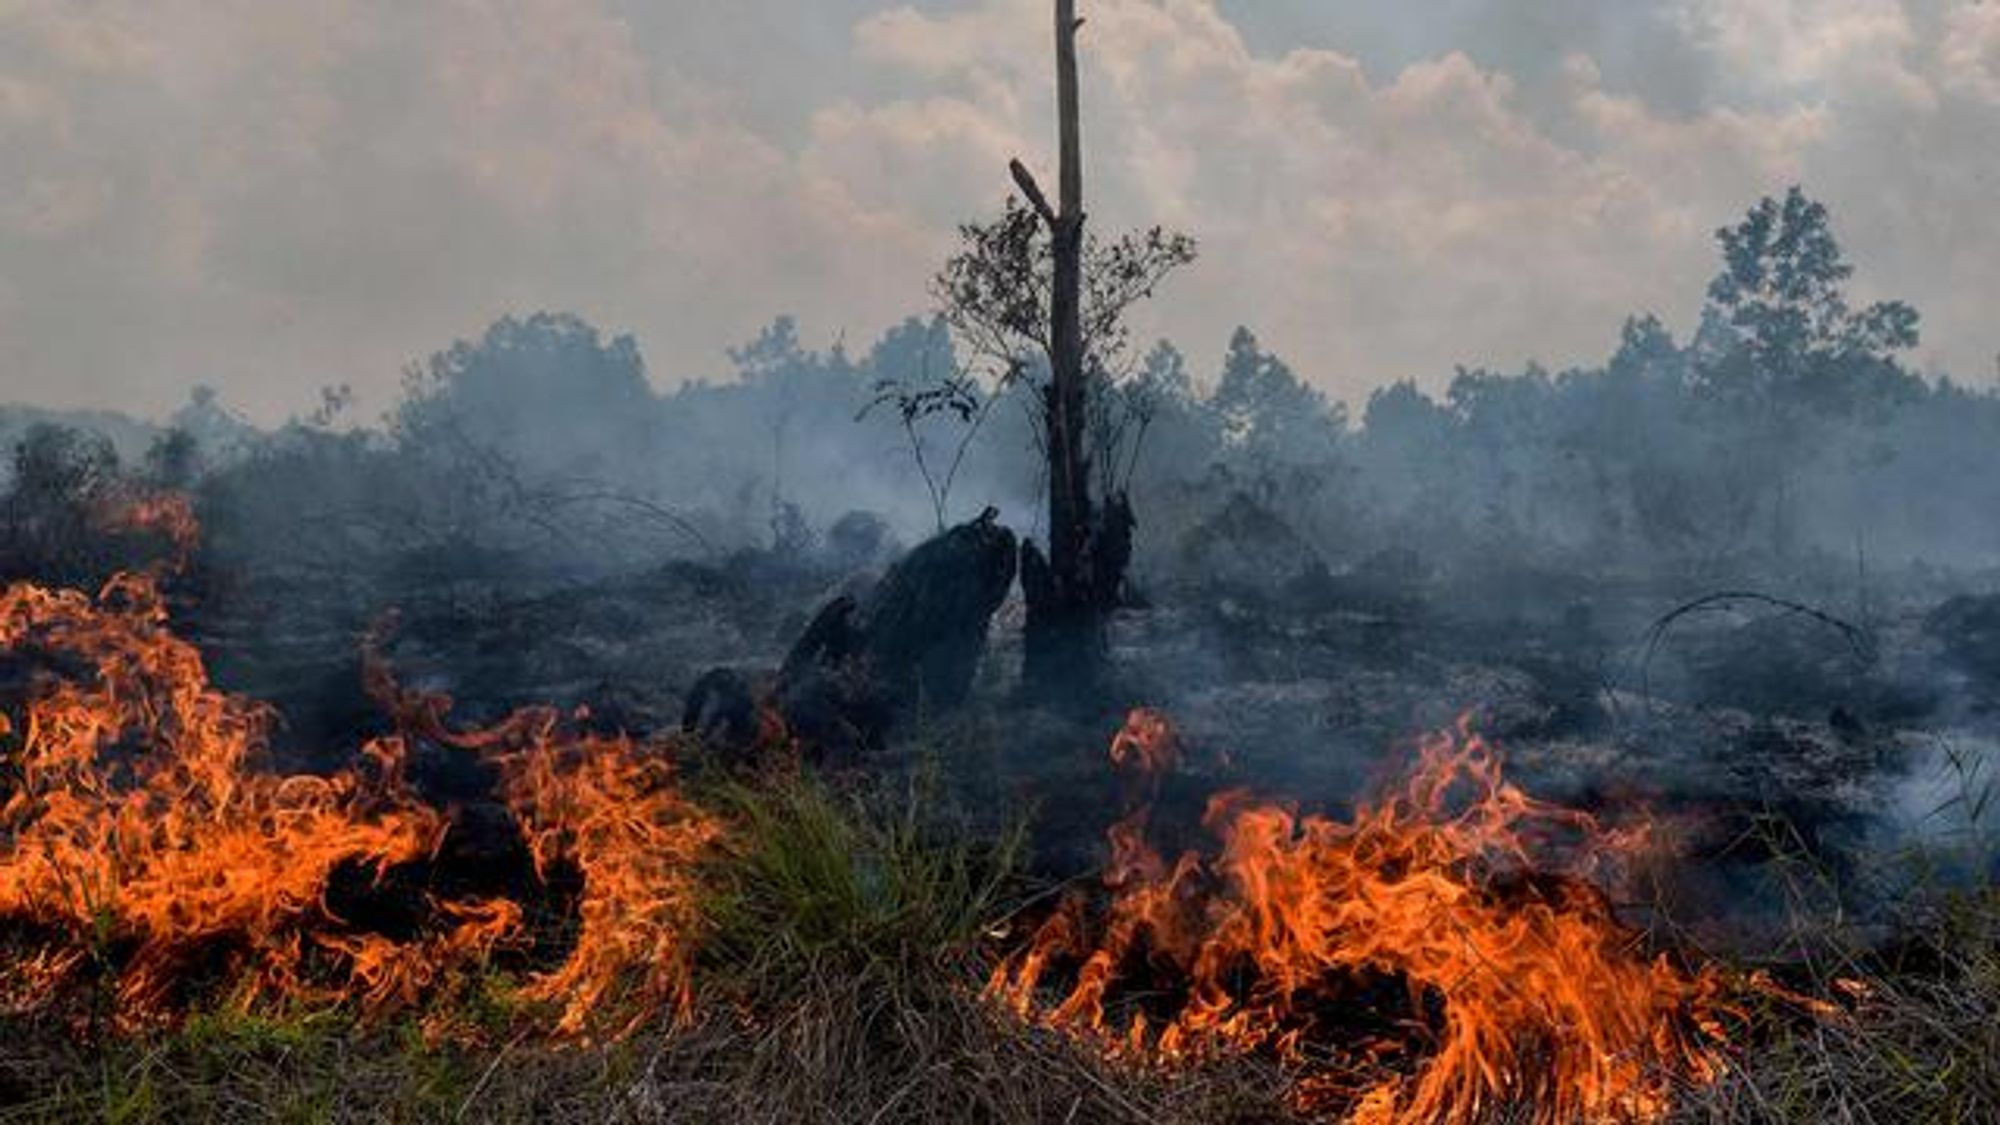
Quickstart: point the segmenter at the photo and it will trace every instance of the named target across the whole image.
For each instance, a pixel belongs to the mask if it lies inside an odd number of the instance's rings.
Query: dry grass
[[[835,981],[799,997],[789,1009],[755,1021],[717,1012],[678,1032],[654,1032],[611,1047],[425,1047],[413,1036],[324,1021],[318,1027],[251,1020],[219,1022],[209,1029],[84,1047],[50,1030],[16,1024],[0,1049],[0,1122],[362,1122],[581,1122],[618,1121],[751,1122],[1196,1122],[1273,1120],[1282,1114],[1277,1076],[1255,1066],[1225,1067],[1167,1077],[1119,1069],[1065,1039],[1002,1025],[990,1011],[963,998],[915,1010],[883,999],[858,981]]]
[[[1268,1063],[1246,1059],[1162,1072],[1121,1065],[1063,1036],[1024,1027],[976,996],[992,953],[983,930],[1024,895],[1014,837],[975,843],[922,787],[860,793],[793,778],[714,787],[702,797],[732,818],[731,846],[712,874],[711,928],[698,969],[699,1005],[682,1026],[653,1028],[621,1043],[555,1046],[543,1041],[525,1013],[480,1001],[505,988],[472,989],[451,1014],[466,1034],[444,1044],[426,1042],[419,1020],[362,1028],[341,1012],[201,1016],[151,1036],[80,1038],[49,1020],[0,1022],[0,1122],[521,1121],[832,1122],[1247,1122],[1285,1119],[1284,1076]],[[1811,986],[1834,995],[1837,977],[1863,979],[1867,995],[1843,1019],[1807,1020],[1777,1005],[1755,1017],[1734,1070],[1712,1089],[1689,1091],[1675,1118],[1689,1122],[1965,1123],[2000,1121],[2000,894],[1960,900],[1890,962],[1846,959]]]
[[[1823,996],[1853,996],[1845,1014],[1812,1020],[1768,1018],[1753,1029],[1758,1037],[1732,1074],[1710,1089],[1691,1092],[1678,1115],[1685,1121],[1836,1123],[1840,1125],[1917,1125],[1921,1123],[1983,1123],[2000,1121],[2000,892],[1953,899],[1939,917],[1923,923],[1892,959],[1847,957],[1819,975],[1810,988]]]
[[[920,785],[890,793],[837,790],[797,777],[714,787],[702,796],[733,822],[729,846],[711,874],[710,928],[698,970],[701,1001],[686,1021],[609,1045],[551,1045],[535,1033],[531,1015],[498,1007],[447,1012],[462,1034],[444,1043],[426,1042],[418,1015],[390,1027],[360,1027],[342,1012],[203,1016],[150,1036],[79,1038],[51,1019],[0,1024],[0,1122],[475,1121],[880,1122],[1193,1122],[1271,1120],[1281,1115],[1282,1077],[1250,1061],[1166,1075],[1119,1066],[1065,1037],[1025,1029],[976,996],[986,969],[983,928],[1010,908],[1019,892],[1017,836],[971,843]]]

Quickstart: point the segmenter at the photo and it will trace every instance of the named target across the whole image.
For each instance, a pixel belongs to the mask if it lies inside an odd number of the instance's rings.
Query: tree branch
[[[1037,213],[1052,231],[1056,229],[1058,218],[1042,190],[1026,166],[1017,158],[1010,160],[1009,169],[1013,179]]]

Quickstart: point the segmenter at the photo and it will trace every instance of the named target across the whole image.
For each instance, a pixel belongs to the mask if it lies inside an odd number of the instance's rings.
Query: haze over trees
[[[1121,309],[1192,253],[1180,238],[1155,230],[1085,247],[1086,276],[1108,279],[1083,297],[1092,409],[1083,437],[1097,510],[1123,491],[1141,517],[1134,534],[1133,589],[1180,580],[1184,536],[1239,497],[1281,515],[1334,571],[1393,547],[1417,551],[1436,566],[1518,564],[1716,575],[1814,559],[1985,568],[2000,560],[2000,398],[1991,390],[1909,371],[1900,358],[1918,338],[1918,311],[1896,301],[1853,308],[1833,217],[1796,187],[1717,232],[1718,268],[1698,330],[1685,342],[1654,315],[1634,314],[1602,365],[1568,370],[1461,368],[1437,394],[1405,379],[1380,386],[1353,417],[1314,389],[1311,365],[1270,353],[1247,326],[1210,357],[1163,341],[1139,354],[1122,336]],[[551,574],[596,574],[668,555],[706,556],[753,547],[814,548],[847,512],[878,511],[904,540],[995,506],[1016,528],[1046,534],[1048,382],[1047,224],[1029,206],[1015,204],[991,225],[968,224],[965,247],[940,273],[941,314],[893,326],[863,352],[805,341],[783,316],[731,355],[734,377],[657,392],[638,343],[555,313],[507,319],[411,368],[404,398],[380,425],[357,424],[335,391],[319,409],[269,433],[253,430],[200,388],[165,428],[15,413],[7,505],[17,551],[46,551],[63,524],[61,497],[84,498],[115,472],[197,485],[220,549],[292,552],[317,566],[366,569],[406,552],[456,547],[545,558]],[[939,394],[950,410],[868,408],[885,396]]]
[[[127,477],[199,492],[220,557],[243,551],[336,571],[426,570],[415,558],[488,558],[555,581],[588,578],[676,556],[715,558],[750,550],[803,559],[870,526],[872,539],[919,538],[988,509],[1022,532],[1029,679],[1073,688],[1096,679],[1108,615],[1155,585],[1206,580],[1188,548],[1214,542],[1218,517],[1285,528],[1287,567],[1332,572],[1380,563],[1385,551],[1413,553],[1432,568],[1550,567],[1572,571],[1691,575],[1832,571],[1833,560],[1985,568],[2000,562],[2000,396],[1904,366],[1920,329],[1918,310],[1894,299],[1857,307],[1832,215],[1796,186],[1716,231],[1718,269],[1691,337],[1635,310],[1602,365],[1564,370],[1460,368],[1440,385],[1431,373],[1390,372],[1355,412],[1319,392],[1312,357],[1274,355],[1247,324],[1225,341],[1133,342],[1126,313],[1196,255],[1192,238],[1157,227],[1113,235],[1086,221],[1074,0],[1054,0],[1058,177],[1053,199],[1019,159],[1000,215],[968,223],[931,284],[934,302],[862,349],[806,340],[786,315],[728,354],[730,377],[657,390],[638,342],[553,311],[509,316],[409,368],[401,400],[377,423],[356,419],[340,386],[285,427],[259,433],[202,388],[161,428],[110,415],[64,419],[22,407],[0,417],[12,455],[5,511],[15,554],[47,561],[60,554],[96,493]]]

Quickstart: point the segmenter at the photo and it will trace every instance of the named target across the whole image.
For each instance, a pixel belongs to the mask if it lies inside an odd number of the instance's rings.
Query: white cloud
[[[1908,296],[1929,314],[1927,360],[1981,376],[1994,341],[1976,306],[2000,289],[2000,235],[1980,219],[2000,146],[1962,149],[2000,124],[1973,111],[1960,87],[1979,93],[2000,36],[1992,4],[1965,0],[1942,16],[1882,0],[1670,0],[1674,19],[1730,86],[1696,109],[1670,112],[1610,89],[1588,56],[1570,58],[1555,111],[1523,105],[1515,79],[1448,52],[1371,81],[1358,61],[1327,50],[1255,55],[1207,0],[1091,0],[1085,32],[1087,129],[1095,212],[1103,223],[1174,222],[1203,237],[1204,261],[1168,286],[1154,320],[1200,354],[1217,350],[1233,322],[1248,321],[1324,386],[1353,399],[1388,377],[1446,378],[1454,363],[1574,362],[1602,357],[1625,313],[1652,308],[1689,327],[1716,259],[1711,233],[1758,198],[1798,180],[1829,200],[1859,268],[1863,295]],[[961,170],[968,153],[930,140],[943,129],[917,124],[927,113],[978,122],[981,152],[1012,142],[1047,167],[1046,5],[1039,0],[987,0],[948,15],[889,12],[859,29],[864,57],[901,67],[919,94],[850,117],[873,125],[872,152],[904,148],[899,163],[935,157]]]
[[[1958,5],[1946,17],[1940,55],[1945,80],[1954,88],[1986,102],[2000,105],[2000,3],[1975,2]]]
[[[846,49],[852,79],[784,136],[745,122],[739,97],[667,38],[638,36],[609,0],[464,0],[394,7],[349,0],[306,6],[171,0],[75,5],[49,0],[0,6],[0,11],[0,396],[166,408],[197,378],[268,417],[310,404],[315,384],[345,379],[384,400],[403,363],[512,309],[563,307],[639,336],[658,377],[715,373],[723,349],[781,310],[799,313],[814,339],[861,338],[915,309],[958,221],[997,210],[1012,154],[1052,173],[1047,0],[969,0],[942,14],[900,6],[860,20]],[[1867,288],[1914,300],[1927,314],[1932,358],[1980,376],[1995,345],[1986,309],[2000,283],[2000,232],[1984,220],[2000,176],[2000,4],[1970,0],[1660,0],[1719,87],[1699,105],[1666,110],[1611,82],[1581,53],[1552,74],[1511,76],[1449,51],[1381,72],[1333,50],[1256,53],[1210,0],[1085,0],[1087,138],[1094,221],[1106,227],[1167,222],[1202,238],[1204,259],[1168,285],[1145,327],[1174,335],[1207,366],[1236,322],[1248,322],[1307,374],[1349,399],[1389,377],[1447,377],[1453,364],[1600,359],[1626,312],[1650,308],[1688,325],[1714,262],[1710,231],[1797,178],[1832,204]],[[778,49],[745,53],[729,81],[749,85],[803,83]]]
[[[1573,110],[1595,142],[1589,153],[1561,145],[1518,106],[1513,81],[1455,53],[1409,66],[1385,82],[1371,83],[1356,61],[1325,50],[1256,57],[1207,2],[1100,1],[1089,5],[1086,75],[1091,176],[1100,223],[1178,223],[1203,238],[1204,260],[1168,286],[1153,321],[1201,353],[1219,350],[1232,324],[1249,321],[1306,372],[1340,394],[1356,398],[1387,377],[1448,375],[1455,362],[1582,359],[1602,352],[1626,311],[1670,302],[1677,313],[1700,296],[1715,221],[1798,168],[1799,150],[1817,131],[1813,113],[1719,113],[1690,121],[1658,118],[1637,102],[1607,96],[1586,66],[1574,74]],[[935,158],[957,167],[965,154],[933,142],[943,118],[977,120],[983,150],[1001,151],[1004,136],[1047,168],[1046,30],[1038,0],[990,0],[961,13],[934,17],[901,10],[865,24],[857,35],[869,53],[936,80],[923,101],[896,102],[848,119],[848,134],[872,128],[869,151],[900,151],[895,164]],[[999,162],[989,158],[979,173],[999,185]]]
[[[49,4],[0,9],[0,36],[14,44],[0,65],[0,249],[11,274],[0,298],[0,397],[107,403],[156,412],[173,406],[191,382],[205,379],[265,418],[309,405],[315,385],[348,380],[383,403],[405,363],[513,309],[574,308],[613,328],[639,331],[660,372],[713,371],[723,348],[781,309],[870,327],[921,298],[921,285],[883,267],[879,255],[907,269],[936,239],[909,217],[865,213],[781,148],[716,113],[710,95],[638,51],[622,22],[598,7],[550,0],[456,0],[446,5],[187,3]]]
[[[1905,0],[1674,0],[1680,20],[1698,42],[1720,55],[1727,70],[1743,86],[1776,96],[1800,93],[1838,97],[1853,93],[1887,94],[1925,105],[1932,96],[1927,82],[1908,68],[1908,56],[1917,45],[1917,35]]]

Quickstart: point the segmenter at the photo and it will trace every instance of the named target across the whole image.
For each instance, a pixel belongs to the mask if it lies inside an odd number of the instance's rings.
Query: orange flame
[[[328,905],[328,890],[341,870],[384,873],[435,856],[449,822],[406,784],[403,769],[414,737],[486,754],[500,767],[501,792],[542,875],[565,863],[582,874],[577,930],[565,960],[529,981],[522,998],[558,1006],[557,1032],[580,1033],[628,1008],[620,1033],[663,1007],[687,1004],[687,942],[698,926],[693,865],[720,829],[679,795],[663,748],[580,732],[550,708],[527,709],[488,729],[454,733],[443,722],[449,700],[399,691],[378,664],[371,667],[371,685],[393,702],[399,733],[363,744],[355,767],[326,775],[285,775],[262,767],[274,713],[211,686],[199,651],[170,632],[155,573],[118,575],[95,597],[23,583],[0,592],[0,653],[35,655],[50,670],[31,683],[14,716],[0,713],[0,746],[14,776],[0,796],[0,917],[49,937],[37,950],[0,955],[5,1005],[23,1009],[50,1003],[63,984],[90,966],[115,975],[117,1014],[126,1024],[159,1018],[176,1009],[182,984],[220,971],[243,1007],[265,999],[352,999],[368,1013],[416,1004],[507,943],[525,940],[522,906],[506,898],[432,902],[422,931],[398,939],[353,927]],[[136,504],[119,523],[165,529],[184,549],[194,526],[184,501]]]
[[[1179,762],[1178,746],[1171,725],[1164,714],[1149,708],[1136,708],[1130,711],[1121,729],[1114,735],[1109,748],[1109,756],[1114,766],[1135,771],[1146,778],[1156,778],[1173,770]]]
[[[152,578],[122,574],[96,599],[21,583],[0,594],[0,650],[32,649],[85,662],[92,674],[47,685],[26,701],[12,757],[18,784],[0,808],[0,917],[23,919],[61,931],[72,945],[130,943],[134,946],[118,986],[122,1009],[134,1016],[158,1010],[182,969],[215,948],[255,980],[246,997],[268,992],[301,993],[306,934],[339,928],[323,897],[335,870],[349,864],[380,871],[427,856],[438,842],[444,820],[414,800],[402,780],[403,746],[392,738],[363,746],[364,766],[326,776],[283,776],[250,768],[263,750],[273,715],[260,705],[213,690],[196,649],[169,633]]]
[[[1535,801],[1504,780],[1493,748],[1464,725],[1425,740],[1407,780],[1342,823],[1225,792],[1211,800],[1203,823],[1221,840],[1218,853],[1166,863],[1140,838],[1144,815],[1129,816],[1111,831],[1110,902],[1092,936],[1081,903],[1066,904],[989,982],[989,992],[1024,1016],[1166,1062],[1215,1051],[1267,1050],[1302,1070],[1295,1090],[1302,1107],[1380,1123],[1459,1121],[1511,1106],[1530,1106],[1535,1120],[1654,1120],[1664,1115],[1675,1083],[1710,1081],[1720,1066],[1712,1012],[1721,988],[1717,976],[1646,956],[1590,878],[1626,841],[1583,814]],[[1140,1011],[1117,1027],[1105,1012],[1113,990],[1137,971],[1150,980],[1185,981],[1171,1010]],[[1368,1033],[1366,1022],[1389,981],[1398,986],[1398,1025]],[[1074,982],[1052,1005],[1041,1000],[1045,980],[1057,964],[1076,964]]]
[[[1121,803],[1126,815],[1108,831],[1113,838],[1114,872],[1118,866],[1119,842],[1121,838],[1143,850],[1144,835],[1152,804],[1158,797],[1163,779],[1180,765],[1179,744],[1169,721],[1163,713],[1150,708],[1139,707],[1131,710],[1109,744],[1109,758],[1121,781]],[[1137,858],[1136,850],[1129,848],[1123,853],[1127,858]]]
[[[525,982],[520,999],[551,1007],[555,1033],[624,1035],[655,1013],[688,1010],[691,954],[702,924],[696,871],[722,828],[676,788],[667,747],[589,731],[586,714],[530,707],[486,728],[454,729],[447,697],[404,689],[371,651],[366,678],[399,732],[361,746],[354,767],[323,776],[278,774],[264,763],[273,712],[210,685],[199,651],[170,632],[155,573],[117,576],[95,597],[22,583],[0,592],[0,651],[46,669],[0,717],[0,920],[27,924],[46,941],[0,959],[0,1008],[33,1010],[86,972],[115,983],[116,1014],[129,1023],[171,1014],[189,982],[221,974],[242,1006],[265,999],[348,998],[367,1014],[424,1004],[506,947],[536,944],[523,902],[508,898],[434,899],[414,932],[392,937],[351,924],[328,904],[341,871],[386,873],[436,856],[450,822],[405,781],[405,762],[420,742],[480,756],[498,769],[499,791],[543,880],[561,869],[580,878],[564,954]],[[1466,726],[1425,740],[1409,776],[1343,823],[1227,792],[1211,799],[1204,820],[1220,848],[1168,862],[1148,840],[1150,805],[1181,753],[1164,715],[1134,710],[1109,748],[1126,788],[1126,813],[1109,831],[1108,904],[1096,914],[1080,898],[1064,903],[988,985],[1018,1015],[1102,1041],[1112,1051],[1168,1063],[1218,1051],[1267,1051],[1294,1069],[1298,1104],[1373,1125],[1454,1121],[1525,1105],[1537,1121],[1648,1121],[1664,1116],[1676,1084],[1711,1081],[1721,1068],[1718,977],[1644,954],[1595,881],[1645,837],[1533,799],[1503,780],[1498,755]],[[164,529],[184,553],[195,541],[187,506],[163,501],[120,516],[127,525]],[[1072,977],[1059,997],[1044,994],[1060,972]]]
[[[684,1013],[692,999],[687,980],[692,938],[700,926],[697,862],[720,835],[720,824],[685,800],[673,785],[670,761],[662,747],[644,747],[625,737],[575,731],[554,708],[526,708],[490,728],[453,732],[443,720],[449,698],[401,689],[372,655],[367,664],[371,690],[413,731],[445,745],[486,755],[501,768],[501,796],[518,821],[538,873],[546,877],[559,864],[572,864],[583,876],[576,941],[562,965],[535,977],[521,993],[524,999],[561,1005],[556,1031],[565,1035],[587,1032],[618,998],[631,1013],[614,1034],[626,1034],[663,1006]]]
[[[200,543],[200,526],[188,497],[183,493],[172,491],[148,491],[135,487],[116,489],[113,496],[95,515],[96,521],[104,530],[115,533],[137,533],[159,535],[173,548],[170,558],[151,568],[155,571],[183,569]]]

